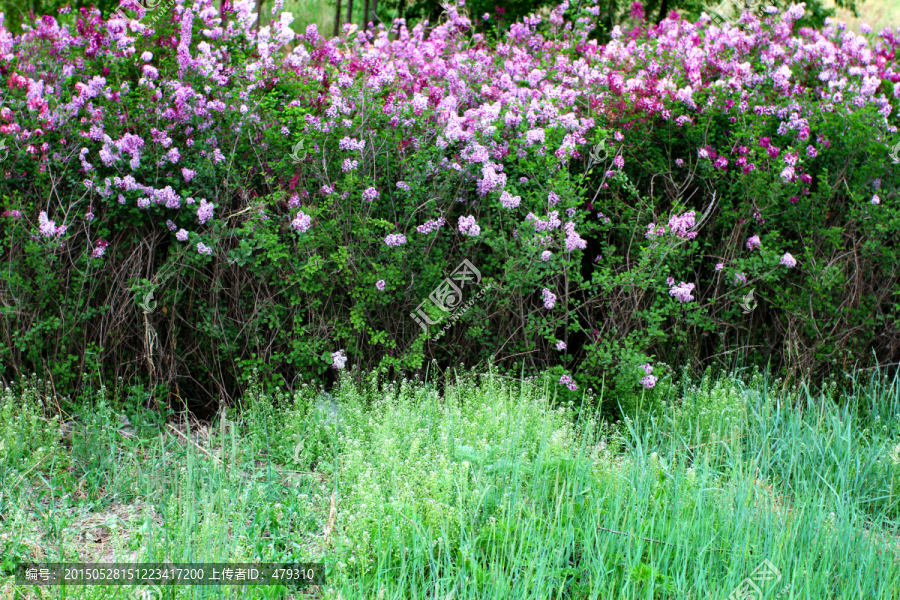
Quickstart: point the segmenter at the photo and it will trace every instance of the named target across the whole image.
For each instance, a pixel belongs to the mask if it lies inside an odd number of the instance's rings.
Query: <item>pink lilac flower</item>
[[[362,196],[363,200],[368,201],[373,201],[379,197],[379,193],[375,187],[369,187],[363,192]]]
[[[475,217],[470,215],[466,217],[460,217],[458,223],[458,230],[462,233],[469,236],[474,237],[478,236],[480,233],[480,227],[475,222]]]
[[[747,239],[746,243],[746,247],[751,251],[756,249],[760,247],[761,243],[760,238],[756,235],[755,235]]]
[[[541,260],[545,262],[549,261],[553,254],[549,251],[543,251],[541,255]]]
[[[60,237],[66,230],[68,226],[56,226],[54,221],[49,220],[46,211],[42,211],[39,215],[39,225],[40,223],[39,231],[42,236],[47,237]]]
[[[560,197],[554,192],[551,191],[548,196],[548,202],[551,207],[558,203],[560,201]]]
[[[671,232],[679,238],[691,240],[698,236],[698,232],[688,231],[695,226],[695,211],[689,211],[680,216],[674,215],[670,220],[668,224]]]
[[[814,158],[816,157],[818,153],[817,149],[813,146],[812,145],[808,145],[806,149],[806,153],[808,157]]]
[[[187,241],[189,236],[189,235],[188,231],[182,228],[176,233],[176,237],[178,241],[183,242]]]
[[[785,253],[783,257],[780,260],[780,264],[788,267],[789,268],[793,268],[797,263],[796,259],[789,253]]]
[[[738,282],[746,284],[747,280],[745,275],[742,271],[741,273],[736,273],[735,276],[735,283],[739,283]]]
[[[647,364],[643,364],[638,367],[644,371],[646,375],[650,375],[652,373],[653,369],[652,365]]]
[[[567,252],[571,252],[577,249],[586,249],[587,241],[580,237],[578,233],[574,229],[574,223],[570,222],[565,225],[565,229],[567,236],[565,242]]]
[[[178,228],[173,221],[169,220],[168,219],[166,223],[168,228],[171,231],[176,231]]]
[[[295,218],[292,222],[291,225],[294,230],[304,233],[311,227],[311,216],[308,215],[301,210],[299,210]]]
[[[624,157],[620,154],[615,157],[613,162],[616,167],[621,170],[624,166],[625,162]]]
[[[397,247],[407,242],[405,235],[401,234],[390,234],[385,237],[384,241],[387,245],[391,247]]]
[[[639,383],[646,389],[651,389],[655,386],[658,379],[656,376],[648,375],[641,379]]]
[[[872,197],[871,202],[871,204],[875,205],[879,205],[880,203],[880,199],[878,195],[876,194]]]
[[[673,287],[675,283],[675,279],[672,277],[668,277],[666,281],[667,285],[671,287],[672,285]]]
[[[103,256],[109,244],[109,242],[102,240],[99,240],[97,245],[93,251],[91,255],[92,258],[99,258]]]
[[[204,224],[212,218],[215,206],[215,205],[208,203],[206,199],[201,199],[201,205],[198,210],[198,217],[200,224]]]
[[[417,231],[422,234],[427,234],[432,232],[442,227],[445,223],[445,219],[443,217],[434,220],[430,220],[423,224],[417,227]]]
[[[567,375],[564,375],[560,378],[559,383],[560,385],[564,385],[572,391],[577,391],[577,386],[571,376]]]
[[[375,285],[378,290],[382,291],[384,290],[386,286],[386,282],[383,280],[378,280]]]
[[[190,182],[196,175],[196,170],[194,170],[186,168],[182,168],[182,174],[184,178],[187,182]]]
[[[684,165],[684,162],[681,158],[675,160],[675,162],[676,166],[681,167]]]
[[[404,181],[400,181],[396,183],[397,188],[402,189],[406,191],[408,191],[412,188]]]
[[[675,297],[679,302],[684,303],[692,301],[694,298],[690,293],[694,288],[694,284],[682,282],[677,286],[671,288],[669,292],[671,296]]]
[[[15,210],[6,210],[2,215],[3,217],[14,218],[12,219],[17,219],[22,217],[22,215],[21,211]]]
[[[715,270],[717,271],[721,271],[724,267],[724,263],[717,263],[715,266]]]
[[[212,249],[208,247],[201,242],[197,244],[197,249],[200,254],[210,255],[212,253]]]
[[[563,341],[559,341],[558,343],[557,341],[556,347],[557,351],[563,351],[566,349],[566,345]]]
[[[348,158],[343,161],[342,168],[343,172],[347,173],[357,169],[359,162]]]
[[[332,354],[333,369],[334,368],[338,370],[344,370],[347,360],[343,350],[340,350]]]
[[[547,287],[542,290],[542,295],[544,302],[544,307],[549,310],[553,309],[557,298],[554,294],[553,295]]]
[[[520,205],[521,201],[521,196],[512,196],[508,191],[504,190],[501,194],[500,201],[503,206],[508,209],[512,209],[516,208]]]

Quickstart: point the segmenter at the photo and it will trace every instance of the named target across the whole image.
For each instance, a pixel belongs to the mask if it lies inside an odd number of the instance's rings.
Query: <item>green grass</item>
[[[155,414],[146,414],[105,388],[84,406],[71,442],[59,440],[49,392],[37,381],[2,395],[0,415],[0,598],[126,598],[130,588],[72,587],[51,593],[13,584],[8,571],[14,563],[37,560],[52,562],[324,562],[328,584],[305,593],[318,598],[546,599],[551,598],[726,598],[766,560],[780,572],[779,582],[759,582],[766,598],[900,598],[900,381],[875,376],[844,398],[784,390],[762,377],[705,379],[692,386],[661,382],[642,416],[610,425],[586,407],[554,406],[555,384],[489,375],[460,377],[441,392],[430,384],[405,381],[355,388],[347,378],[332,399],[309,387],[270,397],[254,387],[243,399],[243,409],[191,430],[190,441]],[[284,588],[180,587],[165,589],[170,598],[285,598]],[[119,431],[117,414],[127,413],[135,429]]]

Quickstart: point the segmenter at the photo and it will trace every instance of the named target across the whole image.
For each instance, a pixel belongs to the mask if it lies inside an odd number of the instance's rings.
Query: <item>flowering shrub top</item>
[[[266,363],[275,374],[298,368],[325,373],[333,348],[371,346],[370,359],[416,369],[428,353],[456,356],[452,350],[426,350],[408,315],[452,269],[451,256],[468,257],[516,294],[475,308],[465,318],[479,323],[477,348],[519,355],[537,350],[522,330],[539,330],[546,351],[564,330],[580,337],[564,365],[549,351],[544,365],[582,369],[593,381],[605,367],[623,364],[634,387],[633,367],[665,349],[662,326],[673,327],[684,302],[694,335],[722,317],[692,302],[695,285],[711,289],[696,297],[720,299],[719,271],[738,284],[763,276],[774,297],[786,298],[782,275],[768,275],[773,265],[798,271],[791,253],[825,252],[804,247],[798,216],[830,203],[843,223],[860,223],[854,247],[888,234],[893,205],[859,188],[842,198],[830,177],[846,143],[835,135],[839,121],[865,131],[866,153],[896,132],[900,82],[897,34],[855,35],[840,24],[795,31],[804,4],[760,19],[746,12],[735,26],[684,22],[676,13],[649,27],[638,12],[629,34],[617,26],[605,47],[589,38],[598,6],[559,6],[548,24],[534,14],[515,24],[496,43],[472,34],[469,17],[452,5],[434,28],[395,26],[326,40],[312,25],[300,36],[291,29],[292,16],[275,8],[270,25],[256,29],[252,0],[219,6],[210,0],[176,1],[170,12],[149,17],[138,3],[122,5],[131,19],[104,19],[92,9],[41,17],[20,37],[0,28],[0,69],[9,91],[0,114],[0,133],[15,149],[2,165],[8,244],[47,240],[18,270],[36,269],[40,254],[62,256],[91,282],[119,276],[115,267],[150,238],[172,246],[168,259],[193,266],[199,276],[217,257],[246,270],[267,295],[294,282],[300,296],[272,307],[268,321],[291,324],[258,330],[281,345],[231,341],[235,367]],[[695,210],[686,210],[674,180],[691,176],[720,191],[711,228],[733,227],[741,236],[702,237]],[[615,328],[637,355],[606,336],[589,336],[627,290],[633,295],[628,321]],[[168,344],[188,331],[230,340],[214,317],[203,326],[188,318],[172,325]],[[11,331],[5,350],[17,364],[35,359]],[[259,305],[234,305],[232,321],[262,318]],[[884,155],[869,162],[891,186],[898,182]],[[669,290],[652,265],[662,263],[683,282]],[[404,292],[373,294],[372,283],[388,280]],[[647,174],[666,176],[669,190],[662,198]],[[603,257],[591,271],[581,260],[600,251]],[[808,339],[811,354],[824,357],[822,344]],[[862,170],[855,181],[871,185],[870,171]],[[868,212],[861,208],[854,195],[865,193]],[[346,361],[363,359],[350,349]]]

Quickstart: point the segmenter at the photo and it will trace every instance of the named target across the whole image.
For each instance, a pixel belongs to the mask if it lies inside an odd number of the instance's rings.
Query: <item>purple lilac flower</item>
[[[751,251],[756,249],[760,247],[761,243],[760,238],[756,235],[755,235],[747,239],[746,246]]]
[[[201,204],[198,210],[198,217],[200,224],[204,224],[212,218],[215,205],[208,203],[206,199],[201,199]]]
[[[380,280],[375,283],[377,289],[383,292],[386,286],[386,282],[384,280]]]
[[[644,364],[639,367],[640,368],[644,371],[646,375],[651,375],[653,368],[650,364]]]
[[[396,183],[397,188],[402,189],[406,191],[408,191],[412,188],[404,181],[400,181]]]
[[[552,252],[548,251],[543,251],[541,255],[541,260],[545,262],[549,261],[552,256]]]
[[[344,350],[340,350],[332,354],[333,368],[340,370],[344,369],[347,361],[347,357],[343,354]]]
[[[401,234],[390,234],[385,237],[384,241],[387,245],[391,247],[397,247],[407,242],[405,235]]]
[[[379,197],[379,193],[377,189],[373,187],[369,187],[363,192],[362,196],[363,200],[368,201],[373,201]]]
[[[797,263],[796,259],[789,253],[785,253],[783,257],[780,260],[780,264],[788,267],[789,268],[793,268]]]
[[[173,221],[169,220],[168,219],[166,223],[168,228],[171,231],[176,231],[178,228]]]
[[[717,271],[721,271],[724,267],[724,263],[717,263],[715,266],[715,270]]]
[[[672,285],[673,287],[675,283],[675,279],[672,277],[668,277],[666,281],[667,285],[671,287]]]
[[[184,178],[187,182],[190,182],[196,175],[196,170],[194,170],[186,168],[182,168],[182,174]]]
[[[741,273],[736,273],[735,276],[735,283],[739,283],[738,282],[746,284],[747,280],[745,275],[742,271]]]
[[[682,282],[677,286],[671,288],[669,292],[671,296],[675,297],[679,302],[684,303],[692,301],[694,298],[690,293],[694,288],[694,284]]]
[[[203,254],[208,255],[212,253],[212,249],[208,247],[201,242],[197,244],[197,249],[200,254]]]
[[[91,255],[92,258],[99,258],[103,256],[109,244],[109,242],[102,240],[99,240],[97,245],[93,251]]]
[[[41,235],[45,237],[60,237],[66,230],[68,226],[56,226],[54,221],[49,220],[46,211],[42,211],[39,215],[39,220],[40,226],[39,230]]]
[[[504,190],[501,194],[500,201],[503,206],[508,209],[515,209],[520,205],[521,201],[521,196],[512,196],[508,191]]]
[[[544,288],[542,291],[542,295],[544,302],[544,307],[549,310],[554,308],[557,297],[553,294],[552,294],[548,288]]]
[[[556,347],[557,351],[562,351],[566,350],[566,346],[565,342],[561,341],[557,341]]]
[[[480,233],[480,227],[475,222],[475,217],[470,215],[466,217],[460,217],[458,223],[458,230],[462,233],[469,236],[474,237],[478,236]]]
[[[656,376],[648,375],[640,380],[640,384],[646,389],[651,389],[655,386],[658,379]]]
[[[417,232],[424,234],[428,234],[435,231],[441,227],[445,224],[445,219],[443,217],[434,220],[430,220],[423,224],[417,227]]]
[[[181,242],[184,242],[188,240],[189,236],[189,235],[188,231],[182,228],[176,234],[176,239]]]
[[[311,227],[311,217],[305,213],[301,209],[295,218],[292,222],[291,225],[294,230],[304,233]]]
[[[563,375],[559,380],[559,384],[567,386],[571,391],[577,391],[577,386],[571,376],[567,375]]]
[[[871,204],[875,205],[879,205],[880,203],[880,199],[878,195],[876,194],[872,197],[871,202]]]
[[[15,210],[6,210],[2,215],[3,217],[14,218],[12,219],[17,219],[22,217],[22,215],[21,211]]]

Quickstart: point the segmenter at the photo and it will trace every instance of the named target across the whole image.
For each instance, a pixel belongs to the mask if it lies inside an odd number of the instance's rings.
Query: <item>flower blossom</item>
[[[694,288],[694,284],[690,283],[681,282],[678,286],[672,287],[669,292],[671,296],[675,297],[679,302],[684,303],[692,301],[694,298],[690,293]]]
[[[789,268],[793,268],[797,263],[796,259],[789,253],[785,253],[783,257],[780,260],[780,264],[788,267]]]
[[[478,236],[480,233],[480,227],[475,222],[475,217],[470,215],[466,217],[460,217],[458,223],[458,230],[462,233],[469,236],[474,237]]]
[[[556,295],[552,294],[548,288],[544,288],[542,291],[542,295],[544,302],[544,307],[549,310],[553,309],[557,298]]]

